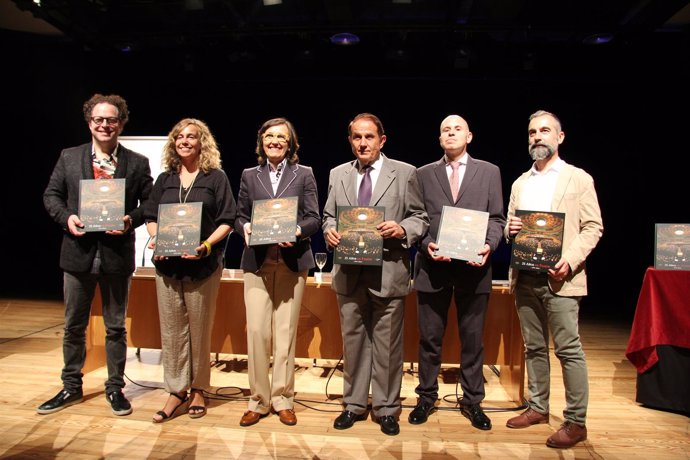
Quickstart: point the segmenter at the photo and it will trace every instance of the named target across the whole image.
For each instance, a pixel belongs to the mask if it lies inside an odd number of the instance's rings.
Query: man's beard
[[[531,157],[534,161],[540,160],[544,160],[550,158],[555,152],[555,148],[550,145],[541,143],[539,144],[534,144],[529,147],[529,153]]]

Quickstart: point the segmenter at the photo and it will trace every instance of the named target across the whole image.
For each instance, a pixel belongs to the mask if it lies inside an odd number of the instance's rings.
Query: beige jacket
[[[582,170],[566,163],[560,173],[551,205],[551,212],[565,212],[565,225],[562,257],[568,262],[571,268],[571,274],[560,282],[549,277],[549,286],[554,293],[563,296],[583,296],[587,294],[587,285],[585,263],[587,257],[597,244],[603,233],[603,223],[592,176]],[[512,185],[508,211],[508,219],[515,214],[516,206],[520,201],[520,194],[525,183],[530,175],[530,170],[520,176]],[[519,271],[511,268],[509,271],[510,289],[514,293]],[[504,235],[508,238],[509,227],[505,226]]]

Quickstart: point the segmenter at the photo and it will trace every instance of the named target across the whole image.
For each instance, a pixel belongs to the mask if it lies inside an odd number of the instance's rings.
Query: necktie
[[[458,200],[459,187],[459,175],[458,171],[460,163],[455,161],[449,162],[452,169],[452,172],[450,176],[450,185],[454,203]]]
[[[371,166],[367,165],[362,168],[364,175],[361,181],[359,189],[358,198],[358,206],[369,206],[370,200],[371,200],[372,190],[371,178],[370,176]]]

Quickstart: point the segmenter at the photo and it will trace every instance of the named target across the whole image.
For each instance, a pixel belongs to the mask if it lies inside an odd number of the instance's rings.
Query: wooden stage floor
[[[118,417],[111,414],[103,393],[104,367],[89,373],[84,378],[85,402],[51,415],[36,415],[35,408],[60,390],[61,386],[63,308],[61,302],[18,299],[0,299],[0,428],[0,458],[24,459],[37,458],[143,458],[188,459],[200,458],[261,459],[470,459],[474,458],[647,459],[690,459],[690,418],[685,415],[641,407],[635,400],[636,371],[624,356],[631,324],[582,318],[581,331],[590,371],[589,439],[572,449],[557,451],[544,446],[545,440],[561,423],[564,403],[562,377],[555,357],[552,362],[552,406],[550,423],[516,431],[505,427],[506,420],[515,414],[515,406],[503,389],[493,371],[485,365],[487,397],[483,404],[494,425],[488,433],[474,429],[454,406],[457,368],[447,364],[439,378],[443,402],[425,425],[407,424],[407,416],[415,403],[416,364],[406,362],[402,393],[401,435],[386,437],[371,420],[356,423],[353,428],[340,432],[331,426],[340,409],[343,375],[333,360],[299,360],[296,380],[298,425],[290,427],[281,424],[273,415],[248,428],[239,427],[239,420],[246,407],[247,382],[246,356],[220,354],[211,371],[215,395],[210,396],[208,416],[193,421],[185,414],[163,424],[151,424],[151,417],[165,402],[159,350],[130,348],[128,353],[126,394],[135,408],[130,416]]]

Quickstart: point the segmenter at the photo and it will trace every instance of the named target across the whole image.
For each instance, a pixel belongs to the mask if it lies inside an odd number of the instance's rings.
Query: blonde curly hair
[[[200,170],[206,173],[213,169],[221,169],[221,155],[214,137],[209,128],[203,121],[192,118],[185,118],[178,122],[172,129],[168,135],[168,139],[163,149],[162,162],[162,167],[164,171],[172,171],[179,172],[181,167],[181,161],[175,146],[175,141],[180,132],[190,125],[194,125],[198,128],[200,135],[201,152],[198,161],[198,166]]]

